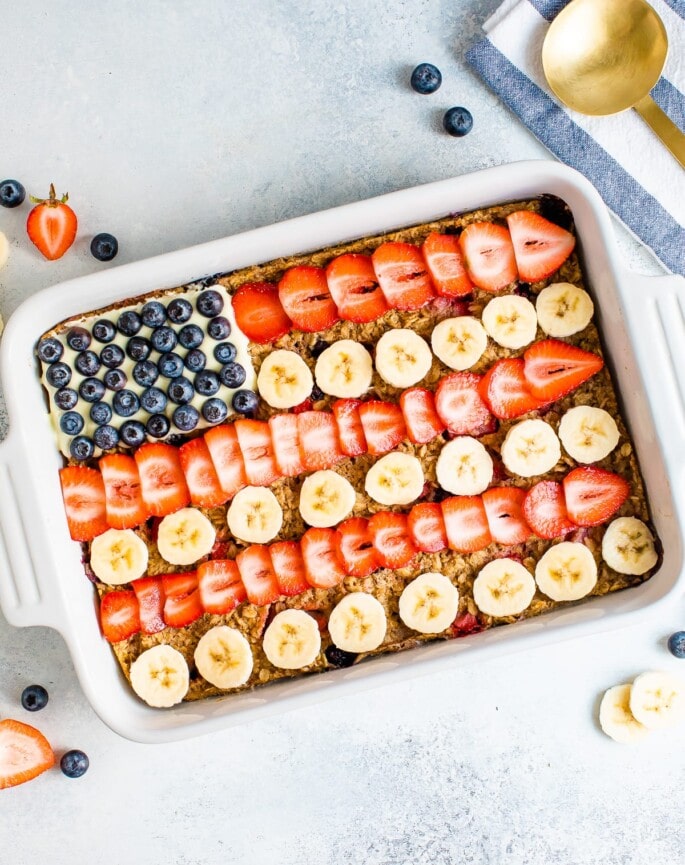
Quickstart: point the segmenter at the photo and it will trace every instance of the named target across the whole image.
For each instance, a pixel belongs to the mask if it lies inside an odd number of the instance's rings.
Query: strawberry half
[[[140,477],[135,459],[131,456],[117,453],[102,456],[98,464],[105,490],[107,522],[111,528],[120,529],[134,528],[145,522],[149,514],[142,497]]]
[[[210,429],[203,435],[220,484],[227,500],[231,498],[243,487],[248,483],[243,459],[239,444],[236,430],[234,424],[225,424]]]
[[[514,545],[523,543],[531,536],[532,532],[524,517],[523,506],[526,496],[526,491],[516,487],[492,487],[481,494],[482,499],[492,540],[497,543],[505,545]]]
[[[362,403],[359,407],[359,414],[369,454],[378,455],[387,453],[393,449],[407,437],[407,430],[401,409],[396,405],[386,402],[374,400]]]
[[[505,227],[493,223],[479,222],[467,226],[459,237],[459,244],[463,254],[469,276],[475,285],[482,289],[493,292],[501,290],[515,281],[518,274],[514,250],[509,232]]]
[[[356,399],[337,399],[332,406],[332,410],[337,426],[338,436],[342,452],[347,456],[356,456],[366,453],[368,449],[359,411],[361,401]]]
[[[449,548],[459,553],[470,553],[483,549],[491,543],[492,539],[483,502],[480,496],[454,496],[442,501],[441,506]]]
[[[524,368],[523,373],[531,394],[536,398],[552,403],[574,390],[602,369],[604,365],[603,359],[598,355],[556,339],[546,339],[532,345],[524,353]]]
[[[380,245],[372,255],[373,268],[388,306],[402,310],[413,310],[421,308],[436,296],[426,264],[419,248],[410,243],[396,242],[387,242]]]
[[[342,319],[358,323],[367,323],[375,320],[387,311],[388,306],[377,279],[370,255],[352,253],[339,256],[333,259],[326,268],[326,276],[329,290]]]
[[[449,432],[455,435],[470,435],[477,436],[494,430],[494,420],[488,407],[482,398],[479,389],[481,378],[478,374],[463,372],[455,372],[444,377],[440,382],[435,394],[435,405],[438,416]]]
[[[380,567],[380,562],[371,540],[368,528],[368,520],[362,517],[348,519],[339,524],[337,528],[338,536],[338,553],[347,574],[356,577],[365,577],[372,573]]]
[[[575,246],[575,238],[571,233],[549,221],[538,214],[525,210],[515,212],[506,217],[513,246],[519,278],[523,281],[531,283],[545,279],[557,270],[570,255]]]
[[[436,410],[435,398],[432,392],[423,388],[414,387],[406,390],[400,395],[400,406],[404,419],[409,439],[414,443],[421,444],[430,442],[445,430],[445,426]]]
[[[236,562],[249,602],[256,605],[264,606],[275,602],[281,594],[273,567],[268,547],[254,544],[248,547],[236,556]]]
[[[292,324],[282,307],[277,286],[269,283],[248,283],[239,287],[232,298],[232,305],[238,327],[251,341],[261,344],[272,342],[290,331]]]
[[[168,443],[144,443],[134,454],[141,483],[141,490],[143,501],[150,515],[162,517],[181,509],[190,503],[190,494],[187,487],[177,448]]]
[[[55,764],[55,757],[49,742],[39,730],[22,722],[7,718],[0,721],[0,789],[12,787],[33,779],[50,768]]]
[[[97,470],[82,466],[68,466],[59,471],[65,511],[71,538],[76,541],[88,541],[105,532],[109,527],[106,515],[106,505],[105,488],[101,474]]]
[[[418,550],[413,541],[408,526],[408,520],[406,514],[384,511],[379,511],[368,520],[368,531],[381,566],[390,569],[398,569],[408,566],[417,554]]]
[[[592,526],[601,525],[614,515],[626,500],[630,492],[630,484],[623,478],[609,471],[593,466],[583,466],[572,470],[563,480],[563,490],[569,518],[578,526]]]
[[[268,421],[276,464],[281,476],[286,477],[294,477],[305,471],[305,465],[300,452],[297,415],[290,413],[282,413],[272,416]]]
[[[301,539],[300,543],[305,569],[306,579],[310,586],[321,588],[330,588],[340,584],[347,575],[338,553],[340,541],[336,530],[328,528],[309,528]]]
[[[278,293],[280,301],[295,328],[307,332],[317,332],[329,328],[339,320],[338,311],[328,287],[325,269],[307,265],[301,265],[290,268],[285,272],[278,285]]]
[[[273,569],[275,573],[280,593],[285,596],[295,596],[309,590],[310,586],[307,581],[304,561],[299,543],[292,541],[280,541],[270,544],[269,549]]]
[[[139,613],[139,603],[135,592],[131,590],[109,591],[102,598],[100,604],[100,620],[103,634],[106,640],[113,643],[128,639],[141,630],[141,625]]]
[[[446,297],[460,297],[470,294],[473,289],[473,284],[467,272],[458,238],[454,235],[439,234],[434,232],[428,235],[422,246],[422,252],[436,291],[440,295]]]
[[[165,625],[163,617],[163,611],[165,599],[161,577],[144,577],[136,580],[131,583],[134,592],[138,601],[140,626],[140,630],[146,634],[156,633],[164,629]]]
[[[268,486],[280,477],[275,458],[269,425],[267,422],[249,419],[236,420],[234,425],[248,483],[259,486]]]
[[[408,514],[408,527],[410,535],[416,547],[423,552],[440,552],[448,547],[445,525],[441,506],[437,503],[426,502],[415,505]]]
[[[523,504],[523,517],[536,535],[541,538],[550,539],[561,537],[574,530],[576,526],[569,518],[566,506],[563,487],[558,483],[551,481],[543,481],[534,485],[526,494]]]
[[[55,260],[61,258],[75,240],[78,225],[77,218],[74,212],[66,203],[68,199],[68,194],[64,194],[60,199],[56,199],[54,185],[50,184],[49,198],[45,199],[30,198],[36,205],[30,212],[27,220],[26,229],[30,240],[48,260]]]
[[[328,412],[318,411],[305,411],[297,415],[300,453],[307,471],[313,471],[330,468],[342,460],[345,456],[341,448],[337,427],[334,416]]]
[[[179,448],[179,458],[189,491],[192,504],[197,507],[212,508],[223,504],[228,498],[221,485],[207,445],[204,439],[200,437],[187,442]]]
[[[212,614],[224,615],[229,613],[246,600],[247,594],[241,579],[240,573],[235,561],[229,560],[216,559],[205,562],[199,565],[197,571],[197,578],[200,602],[205,612]]]
[[[200,618],[205,611],[201,602],[197,575],[194,571],[184,573],[163,575],[162,582],[165,599],[163,614],[164,621],[168,626],[176,628],[184,627]]]
[[[506,358],[496,361],[483,377],[480,384],[480,393],[494,415],[501,419],[515,418],[548,405],[549,401],[537,398],[532,394],[527,380],[524,373],[524,362],[522,358]]]

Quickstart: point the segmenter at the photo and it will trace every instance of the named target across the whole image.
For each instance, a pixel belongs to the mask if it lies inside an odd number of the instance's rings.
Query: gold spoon
[[[659,79],[668,52],[668,38],[662,21],[653,8],[644,0],[573,0],[553,21],[543,42],[542,61],[545,76],[554,94],[571,109],[587,115],[607,115],[634,108],[681,164],[685,168],[685,136],[648,94]]]

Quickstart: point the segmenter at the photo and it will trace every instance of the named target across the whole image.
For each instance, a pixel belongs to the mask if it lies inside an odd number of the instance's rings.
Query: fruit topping
[[[415,444],[424,444],[431,441],[445,430],[445,425],[440,418],[436,410],[434,397],[432,392],[422,388],[415,387],[404,391],[400,397],[400,407],[404,418],[409,439]]]
[[[373,267],[385,299],[390,307],[402,310],[412,310],[421,308],[433,298],[435,294],[430,276],[420,249],[412,244],[399,242],[387,242],[380,245],[374,252],[372,256]]]
[[[235,425],[222,425],[209,430],[204,435],[204,440],[206,444],[221,487],[227,500],[233,497],[237,491],[248,483]]]
[[[551,400],[540,399],[532,394],[529,383],[525,375],[525,367],[523,358],[507,358],[496,361],[483,377],[479,387],[480,392],[493,414],[498,418],[503,419],[514,418],[539,409],[548,404]]]
[[[420,633],[433,634],[442,632],[450,626],[457,615],[459,603],[459,592],[448,577],[440,573],[428,572],[420,575],[407,585],[400,596],[399,605],[399,617],[407,627]]]
[[[449,432],[455,435],[479,435],[492,429],[492,416],[488,407],[481,396],[480,388],[482,384],[481,377],[473,373],[457,372],[448,375],[441,380],[435,393],[435,405],[437,414]]]
[[[414,544],[421,552],[440,552],[448,547],[447,537],[444,520],[440,504],[433,502],[422,502],[413,507],[408,516],[408,530]]]
[[[470,278],[479,288],[493,292],[501,290],[515,281],[517,277],[517,271],[514,251],[509,233],[505,227],[493,223],[477,222],[466,227],[460,236],[459,242]]]
[[[372,573],[380,567],[380,563],[368,530],[368,520],[361,517],[347,519],[337,526],[337,552],[347,574],[356,577],[365,577]]]
[[[248,598],[236,562],[231,560],[210,560],[199,565],[197,571],[198,586],[200,595],[200,601],[205,612],[220,615],[226,615]]]
[[[564,536],[575,529],[576,525],[569,517],[562,485],[553,481],[542,481],[533,486],[526,494],[523,503],[523,515],[525,520],[537,536],[546,539],[552,539]]]
[[[154,516],[164,516],[188,505],[190,501],[190,496],[182,469],[178,449],[166,443],[145,443],[135,452],[134,457],[137,465],[141,483],[142,498],[150,514]]]
[[[492,540],[484,505],[481,496],[459,496],[451,497],[442,502],[441,506],[448,542],[449,548],[457,552],[464,553],[475,552],[489,545]]]
[[[161,631],[166,626],[163,617],[163,613],[165,598],[162,582],[159,577],[142,577],[133,581],[131,585],[138,601],[138,609],[140,625],[140,630],[145,634],[152,634]]]
[[[330,588],[341,583],[347,575],[338,552],[340,541],[337,530],[329,528],[309,528],[301,538],[300,545],[304,562],[306,578],[310,586],[318,588]]]
[[[269,426],[267,422],[248,419],[241,419],[236,421],[234,425],[243,459],[246,477],[249,484],[260,486],[268,486],[279,477]]]
[[[344,339],[337,341],[325,349],[316,360],[315,369],[315,379],[322,396],[326,394],[341,398],[357,398],[363,396],[371,386],[373,367],[371,355],[363,345],[351,339]]]
[[[493,487],[483,492],[482,499],[491,536],[494,542],[508,546],[523,543],[531,536],[532,532],[524,517],[523,507],[526,496],[526,491],[515,487]]]
[[[362,254],[344,254],[333,259],[326,268],[326,278],[330,293],[337,307],[339,316],[344,320],[360,323],[373,322],[387,311],[388,306],[375,274],[371,256]]]
[[[397,569],[407,567],[418,553],[418,549],[414,544],[408,526],[407,515],[385,511],[381,511],[374,514],[368,521],[368,531],[381,566],[387,568]]]
[[[181,404],[175,409],[172,415],[172,419],[175,426],[182,432],[188,432],[193,430],[199,422],[200,415],[198,411],[194,406],[186,404]]]
[[[339,320],[338,311],[329,290],[324,268],[303,265],[290,268],[285,272],[278,285],[278,295],[283,308],[295,328],[307,332],[314,332],[327,329]]]
[[[367,446],[359,411],[361,403],[358,399],[340,399],[333,402],[332,409],[337,427],[341,450],[347,456],[357,456],[367,452]]]
[[[100,605],[100,618],[103,634],[106,640],[112,643],[127,639],[140,631],[139,603],[135,592],[131,590],[122,590],[120,591],[110,591],[102,597]]]
[[[280,591],[268,548],[260,545],[251,545],[236,555],[236,562],[249,602],[254,604],[263,605],[275,602],[280,596]]]
[[[228,500],[222,488],[207,445],[203,438],[197,438],[183,444],[179,449],[178,453],[181,466],[189,491],[192,504],[197,507],[210,508],[218,506]]]
[[[536,343],[524,352],[524,369],[523,374],[533,397],[550,402],[557,400],[574,390],[602,369],[604,365],[602,358],[598,355],[556,339],[547,339]]]
[[[136,462],[133,457],[123,454],[113,454],[100,457],[99,466],[105,489],[106,513],[107,523],[111,528],[122,529],[133,528],[143,523],[149,515],[148,510],[143,501],[140,479]]]
[[[359,415],[368,451],[372,455],[384,454],[393,449],[407,437],[407,431],[404,418],[400,407],[391,403],[373,400],[360,404],[359,409]]]
[[[280,541],[271,544],[269,548],[273,569],[276,576],[280,594],[284,596],[294,596],[307,591],[310,587],[307,581],[305,567],[299,543],[292,541]]]
[[[346,457],[341,448],[334,416],[326,412],[306,411],[297,415],[300,452],[306,470],[313,471],[330,468]]]
[[[88,541],[107,530],[105,487],[100,472],[90,468],[78,466],[69,466],[60,470],[60,478],[65,509],[71,538],[77,541]]]
[[[519,277],[522,281],[533,283],[546,278],[556,271],[570,255],[575,246],[575,238],[571,233],[547,220],[539,214],[524,210],[512,213],[506,218],[513,246]]]
[[[427,342],[412,329],[395,328],[384,333],[377,342],[375,352],[375,363],[377,372],[385,382],[396,388],[406,388],[415,385],[427,375],[432,365],[432,354]]]
[[[288,332],[291,328],[292,324],[279,299],[279,292],[277,287],[269,283],[248,283],[239,287],[232,298],[232,304],[237,324],[244,334],[252,341],[261,344],[271,342]]]
[[[612,472],[593,466],[583,466],[573,470],[563,479],[563,487],[568,516],[576,525],[587,526],[600,525],[608,520],[622,505],[630,493],[630,485],[626,480]]]

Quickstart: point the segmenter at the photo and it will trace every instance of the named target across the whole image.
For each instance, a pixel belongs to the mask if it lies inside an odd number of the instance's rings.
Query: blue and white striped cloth
[[[542,70],[541,49],[549,24],[570,0],[506,0],[483,25],[487,37],[469,50],[466,58],[482,77],[547,148],[562,161],[583,173],[599,191],[607,205],[632,232],[653,250],[670,271],[685,275],[685,172],[636,112],[631,110],[607,117],[588,117],[564,108],[550,92]],[[662,75],[651,95],[681,130],[685,130],[685,0],[649,0],[663,21],[669,36],[669,55]]]

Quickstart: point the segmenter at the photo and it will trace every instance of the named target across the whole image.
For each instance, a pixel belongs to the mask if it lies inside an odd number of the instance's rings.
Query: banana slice
[[[314,527],[330,527],[336,525],[347,517],[354,507],[356,500],[356,493],[350,482],[333,470],[322,470],[313,473],[304,480],[300,492],[299,507],[301,515],[305,522]]]
[[[535,580],[540,590],[554,601],[574,601],[586,596],[595,587],[597,580],[597,565],[591,552],[583,543],[565,541],[554,545],[545,552],[536,565]]]
[[[171,646],[160,644],[144,651],[131,665],[129,674],[132,687],[136,694],[150,706],[158,708],[168,708],[182,701],[188,690],[189,684],[189,670],[184,656]]]
[[[589,294],[582,289],[570,283],[554,283],[544,288],[537,297],[536,304],[537,319],[541,328],[549,337],[567,337],[582,331],[589,324],[594,312],[594,306]]]
[[[148,563],[148,548],[144,541],[131,529],[122,530],[110,529],[92,540],[90,554],[90,565],[93,571],[100,581],[109,585],[119,585],[129,583],[143,575],[146,571]]]
[[[311,371],[303,359],[293,351],[279,349],[269,354],[262,363],[257,378],[257,388],[261,396],[270,407],[285,409],[294,407],[298,405],[310,396],[313,386],[313,379]]]
[[[545,474],[553,469],[561,457],[560,441],[551,425],[540,419],[530,419],[519,422],[510,428],[501,446],[501,456],[505,466],[511,473],[526,478]]]
[[[281,529],[283,521],[283,513],[280,505],[273,492],[265,487],[248,486],[240,490],[233,498],[227,511],[226,517],[229,530],[233,536],[245,542],[258,544],[267,543],[277,536]]]
[[[650,729],[662,729],[672,726],[682,720],[685,715],[685,686],[679,678],[668,672],[650,671],[639,675],[632,684],[630,695],[630,710],[637,721]]]
[[[399,615],[406,626],[421,633],[428,634],[437,634],[449,627],[457,616],[459,602],[459,592],[446,575],[434,572],[428,572],[417,577],[404,588],[399,601]]]
[[[482,312],[482,322],[486,331],[495,342],[504,347],[512,349],[519,349],[531,343],[535,338],[537,330],[537,317],[535,308],[529,300],[517,295],[505,295],[491,299]]]
[[[362,592],[353,592],[342,599],[331,612],[328,622],[328,627],[332,642],[341,650],[357,653],[372,651],[381,645],[385,637],[387,626],[386,615],[383,605],[372,595]]]
[[[495,617],[513,616],[522,612],[530,605],[536,590],[535,579],[524,566],[515,560],[507,558],[500,558],[490,562],[481,569],[473,584],[473,598],[479,609],[486,614]]]
[[[408,329],[394,329],[383,334],[376,344],[375,363],[377,372],[385,382],[396,388],[406,388],[415,385],[427,375],[432,365],[432,352],[425,340],[412,330]]]
[[[621,684],[608,689],[601,700],[599,711],[599,722],[602,729],[607,735],[619,743],[632,744],[641,740],[648,734],[649,729],[635,719],[630,709],[630,702],[631,684]]]
[[[0,231],[0,269],[6,264],[9,256],[9,244],[6,237],[4,233]]]
[[[214,544],[216,536],[215,530],[208,518],[198,510],[191,508],[184,508],[171,515],[165,516],[159,525],[157,543],[159,552],[163,559],[172,564],[183,565],[190,565],[209,554]]]
[[[570,409],[563,415],[559,427],[558,434],[565,450],[577,462],[587,464],[601,460],[614,450],[620,438],[619,430],[612,416],[605,410],[590,406],[581,405]]]
[[[249,642],[239,630],[222,625],[211,628],[200,638],[194,653],[194,658],[197,669],[206,681],[219,688],[226,689],[235,688],[245,684],[250,677],[253,667],[253,657]]]
[[[419,459],[414,456],[401,452],[393,452],[382,457],[368,470],[365,481],[365,489],[368,495],[377,502],[384,505],[398,505],[407,504],[418,498],[422,493],[425,481],[422,465]]]
[[[620,574],[642,575],[655,566],[658,560],[658,555],[655,548],[654,537],[648,527],[640,519],[633,517],[619,517],[609,524],[602,539],[602,557],[608,566]]]
[[[302,610],[286,609],[276,615],[264,633],[263,642],[263,649],[267,658],[274,666],[284,669],[300,669],[310,665],[316,660],[321,648],[320,628],[314,618]]]
[[[468,436],[459,436],[446,443],[442,448],[436,464],[436,475],[438,483],[443,489],[456,495],[477,495],[487,489],[493,477],[493,461],[485,447],[475,438]]]
[[[431,337],[431,344],[433,352],[446,366],[454,370],[462,371],[470,368],[478,361],[487,348],[488,338],[486,331],[480,321],[472,316],[461,316],[444,320],[434,327]]]
[[[325,393],[340,398],[357,398],[365,394],[371,384],[373,372],[373,362],[370,354],[364,346],[350,339],[344,339],[336,342],[323,351],[316,361],[314,374],[318,387]]]

